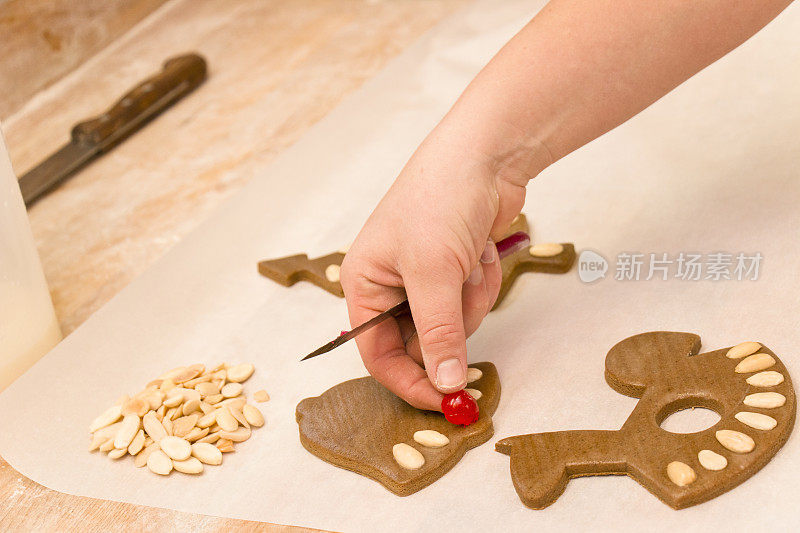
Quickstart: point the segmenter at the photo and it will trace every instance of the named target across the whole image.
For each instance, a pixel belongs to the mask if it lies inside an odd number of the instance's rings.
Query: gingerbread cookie
[[[259,273],[285,286],[290,286],[301,280],[309,281],[330,293],[340,297],[344,295],[339,279],[339,269],[346,252],[340,251],[310,260],[306,254],[301,254],[270,260],[261,261],[258,265]],[[572,244],[545,243],[527,247],[501,259],[503,275],[500,291],[494,309],[499,305],[519,275],[525,272],[567,273],[575,262],[575,250]],[[521,231],[530,234],[527,219],[521,213],[513,222],[505,237]]]
[[[260,274],[288,287],[301,280],[307,280],[330,293],[340,297],[345,297],[339,279],[339,270],[345,255],[343,252],[336,252],[314,259],[309,259],[305,253],[272,260],[259,261],[258,268]]]
[[[526,272],[555,273],[566,274],[572,267],[576,258],[575,249],[573,243],[543,243],[524,248],[501,259],[502,275],[502,280],[498,297],[492,310],[496,309],[501,303],[519,275]],[[524,215],[519,215],[514,221],[510,230],[509,235],[519,231],[528,232],[528,224]]]
[[[538,510],[552,504],[564,490],[571,477],[615,474],[630,476],[671,507],[679,509],[707,501],[742,483],[764,466],[788,439],[795,421],[796,401],[789,373],[772,351],[756,342],[743,343],[732,348],[699,354],[700,337],[691,333],[651,332],[627,338],[613,347],[606,357],[606,381],[616,392],[641,399],[619,431],[582,430],[532,434],[503,439],[496,444],[496,450],[510,456],[512,481],[524,504]],[[720,413],[721,420],[711,428],[692,434],[669,433],[659,426],[671,413],[691,407],[704,407]]]
[[[470,364],[469,391],[476,399],[480,410],[480,419],[467,427],[453,425],[446,421],[441,413],[416,409],[390,392],[371,377],[355,379],[336,385],[319,396],[305,399],[298,404],[296,413],[301,443],[311,453],[332,464],[376,480],[397,495],[404,496],[411,494],[434,482],[452,468],[468,450],[486,442],[493,434],[492,416],[499,402],[500,384],[496,368],[489,362]]]

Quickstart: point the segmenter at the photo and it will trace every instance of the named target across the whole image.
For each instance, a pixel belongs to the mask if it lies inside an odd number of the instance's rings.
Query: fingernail
[[[481,265],[477,265],[470,274],[468,278],[467,277],[467,282],[472,285],[479,285],[483,280],[483,271]]]
[[[465,374],[464,367],[459,359],[453,358],[444,361],[438,365],[436,377],[437,387],[448,389],[461,387],[465,381]]]
[[[480,261],[485,264],[490,263],[494,261],[496,247],[494,242],[490,238],[486,244],[481,256]]]

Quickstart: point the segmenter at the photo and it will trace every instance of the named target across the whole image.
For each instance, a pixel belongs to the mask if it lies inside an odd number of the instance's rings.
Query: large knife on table
[[[321,355],[330,351],[352,339],[360,334],[390,318],[396,318],[410,313],[410,307],[407,299],[349,331],[342,331],[339,336],[302,358],[302,361]],[[502,259],[524,248],[530,244],[530,237],[526,232],[519,231],[501,240],[496,243],[499,257]]]
[[[109,150],[124,140],[172,104],[196,88],[205,79],[207,70],[206,61],[200,56],[193,53],[172,58],[166,61],[161,72],[145,80],[132,89],[103,114],[78,124],[71,130],[71,141],[21,177],[19,183],[24,201],[29,206],[39,197],[53,188],[98,155]]]

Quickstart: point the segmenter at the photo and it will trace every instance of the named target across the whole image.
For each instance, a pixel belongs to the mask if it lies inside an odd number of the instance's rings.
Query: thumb
[[[466,385],[466,340],[462,312],[462,275],[460,269],[440,269],[430,268],[426,273],[404,280],[414,323],[417,331],[425,369],[431,382],[440,392],[447,393],[459,390]]]

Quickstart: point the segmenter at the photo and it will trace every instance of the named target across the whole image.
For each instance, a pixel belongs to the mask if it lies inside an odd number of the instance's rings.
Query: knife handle
[[[100,152],[108,150],[126,138],[177,100],[197,87],[206,77],[207,68],[205,58],[193,53],[168,59],[164,64],[161,72],[145,80],[127,93],[109,109],[101,115],[75,125],[71,132],[72,142],[83,146],[94,147]]]

